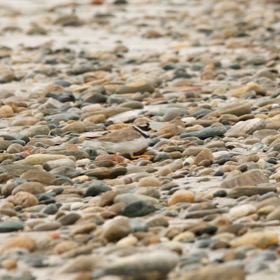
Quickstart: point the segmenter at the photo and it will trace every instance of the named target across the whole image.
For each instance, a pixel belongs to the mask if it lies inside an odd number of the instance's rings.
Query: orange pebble
[[[59,239],[60,238],[60,234],[57,232],[53,232],[49,234],[51,240],[52,239]]]
[[[106,1],[104,0],[92,0],[91,3],[91,4],[96,5],[100,5],[104,3]]]
[[[194,202],[195,198],[195,196],[193,192],[188,190],[177,190],[176,192],[172,194],[172,195],[168,201],[168,205],[171,206],[181,202],[190,202],[190,203]]]
[[[17,266],[17,261],[14,259],[7,259],[5,260],[1,263],[4,268],[8,270],[15,269]]]

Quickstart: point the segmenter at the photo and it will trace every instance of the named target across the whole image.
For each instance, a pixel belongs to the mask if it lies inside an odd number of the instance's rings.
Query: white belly
[[[107,150],[114,153],[127,154],[133,155],[135,153],[145,150],[148,146],[148,139],[141,137],[141,138],[131,141],[124,141],[117,143],[106,142],[102,142],[101,145],[102,146]]]

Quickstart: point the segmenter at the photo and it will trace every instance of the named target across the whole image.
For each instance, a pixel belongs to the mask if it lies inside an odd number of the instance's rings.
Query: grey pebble
[[[70,213],[68,213],[60,217],[57,221],[63,225],[71,225],[76,223],[81,217],[78,213],[72,212]]]
[[[186,133],[182,133],[180,136],[180,138],[197,137],[201,139],[206,139],[210,137],[221,136],[225,134],[227,130],[225,127],[206,127],[208,128],[204,128],[198,131],[190,132]]]
[[[10,232],[22,230],[24,229],[24,222],[15,220],[5,220],[7,221],[0,222],[0,232],[4,233],[5,232]]]

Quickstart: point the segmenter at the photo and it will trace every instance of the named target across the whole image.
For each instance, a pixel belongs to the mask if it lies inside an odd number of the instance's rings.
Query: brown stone
[[[0,83],[8,83],[16,79],[16,77],[14,72],[15,71],[10,68],[6,66],[1,66],[0,69]]]
[[[80,214],[79,214],[75,212],[71,212],[66,214],[58,218],[58,222],[62,224],[63,225],[70,225],[74,224],[81,218]]]
[[[2,254],[6,251],[12,248],[23,248],[29,251],[30,252],[34,251],[36,248],[36,241],[32,238],[28,236],[15,236],[17,237],[13,237],[6,242],[0,249],[1,254]]]
[[[9,176],[14,177],[18,177],[20,176],[27,171],[32,169],[35,170],[39,170],[39,169],[33,166],[19,165],[13,164],[9,164],[4,166],[3,167],[8,174]]]
[[[189,242],[194,242],[195,240],[195,234],[193,232],[187,231],[185,232],[180,233],[173,238],[173,241],[177,241],[186,243]]]
[[[33,125],[35,126],[31,126],[28,131],[28,136],[31,137],[38,135],[48,135],[50,131],[49,127],[46,125]]]
[[[36,154],[28,156],[25,159],[17,161],[16,164],[21,165],[41,165],[47,162],[47,161],[56,160],[64,158],[67,158],[67,156],[58,154]]]
[[[73,279],[76,280],[93,280],[93,277],[91,272],[90,271],[86,272],[82,271],[84,272],[77,273],[79,274]]]
[[[249,232],[240,237],[233,240],[232,239],[231,246],[234,247],[244,246],[248,245],[255,246],[261,249],[265,249],[269,247],[274,245],[278,245],[279,241],[279,238],[277,234],[271,231],[263,231],[261,232]]]
[[[77,242],[71,241],[65,240],[67,241],[63,241],[59,243],[54,247],[53,252],[56,254],[62,254],[68,251],[78,247],[79,246]]]
[[[155,249],[151,252],[146,252],[144,251],[140,253],[117,258],[105,264],[104,271],[108,274],[121,276],[121,279],[138,279],[157,280],[166,279],[169,272],[173,270],[176,266],[179,261],[178,255],[173,252],[170,252],[166,250],[159,250]],[[137,274],[137,278],[135,277]]]
[[[247,196],[262,195],[269,192],[275,192],[276,194],[277,190],[276,187],[270,186],[243,186],[239,187],[234,187],[234,189],[230,190],[227,197],[236,198],[243,196]]]
[[[279,129],[280,127],[280,120],[272,120],[268,119],[267,121],[266,119],[265,128],[265,129],[269,129],[274,130],[274,131]]]
[[[13,111],[12,107],[11,107],[7,105],[3,105],[5,106],[1,106],[0,109],[0,116],[1,118],[5,118],[12,117],[14,115],[14,111]]]
[[[270,220],[280,220],[280,209],[279,207],[275,209],[272,211],[272,212],[268,214],[266,219],[269,221]]]
[[[157,178],[153,176],[146,176],[148,177],[144,177],[140,179],[138,183],[140,187],[160,187],[161,185],[161,181]]]
[[[244,86],[243,86],[232,91],[232,96],[237,97],[244,97],[245,94],[250,91],[254,91],[259,92],[257,91],[262,91],[262,87],[258,84],[253,82],[249,82],[249,83]]]
[[[169,138],[173,136],[177,135],[183,132],[184,131],[182,127],[179,126],[174,123],[167,123],[157,131],[156,135],[160,136],[164,138]]]
[[[14,259],[7,259],[3,260],[1,264],[3,268],[8,269],[6,270],[11,270],[17,268],[17,261]]]
[[[113,204],[115,198],[117,194],[117,192],[113,191],[108,191],[102,194],[101,195],[99,203],[100,208],[101,207],[108,206],[112,204]]]
[[[253,119],[246,120],[244,121],[240,121],[238,122],[229,129],[225,134],[228,137],[237,137],[244,136],[252,134],[256,131],[265,127],[265,122],[263,119],[255,118]]]
[[[11,121],[11,126],[31,126],[35,124],[39,121],[37,118],[33,117],[23,117],[19,118],[14,118],[12,122]]]
[[[181,279],[184,280],[226,280],[224,279],[231,280],[245,280],[245,272],[240,268],[231,267],[227,266],[217,266],[213,267],[206,267],[190,271],[184,274]]]
[[[187,202],[191,203],[194,202],[195,198],[195,196],[193,192],[188,190],[176,190],[178,191],[174,192],[168,201],[168,205],[171,206],[181,202]]]
[[[31,169],[33,170],[28,170],[28,171],[21,175],[21,179],[22,178],[26,179],[30,181],[39,182],[46,185],[51,183],[55,178],[53,175],[48,172],[44,170],[35,170]]]
[[[75,122],[70,123],[63,127],[62,130],[62,131],[67,132],[74,132],[81,133],[86,131],[86,126],[83,122],[79,121],[75,121]]]
[[[141,93],[148,92],[153,92],[154,90],[154,88],[152,84],[147,81],[141,80],[143,81],[138,81],[130,83],[120,87],[117,91],[117,93],[122,94],[132,93],[139,92],[143,92]]]
[[[234,177],[227,178],[221,183],[220,187],[225,188],[233,188],[239,186],[256,186],[260,184],[267,183],[270,181],[268,179],[261,171],[257,170],[251,170],[241,174],[233,176]]]
[[[103,114],[98,114],[96,115],[90,116],[84,119],[83,121],[85,124],[86,125],[96,124],[104,122],[106,120],[106,116]]]
[[[57,229],[60,228],[61,224],[57,222],[43,222],[45,223],[36,224],[38,225],[34,226],[33,231],[52,231]]]
[[[97,226],[96,225],[95,223],[89,223],[85,224],[82,224],[73,229],[71,233],[73,235],[82,234],[86,234],[91,232],[95,230]]]
[[[13,189],[12,194],[14,195],[19,192],[22,191],[34,194],[38,194],[46,192],[44,187],[41,183],[37,182],[27,182],[20,185]]]
[[[251,105],[251,104],[247,102],[239,102],[241,103],[237,103],[225,106],[218,110],[217,112],[222,115],[227,114],[235,115],[236,116],[240,116],[251,113],[252,110]]]
[[[124,217],[117,217],[112,220],[111,220],[104,224],[103,229],[102,236],[110,242],[114,242],[119,240],[124,237],[125,237],[131,233],[131,228],[129,224],[129,219]]]
[[[100,168],[91,169],[86,172],[86,175],[95,177],[101,180],[106,179],[113,179],[118,177],[119,176],[124,175],[127,173],[127,169],[124,167],[112,167],[114,168],[98,167]]]
[[[206,161],[212,162],[214,159],[213,155],[210,149],[206,148],[202,150],[201,150],[195,158],[194,160],[194,164],[197,165],[201,165],[204,161],[208,160]]]
[[[80,272],[93,271],[91,270],[95,267],[99,260],[98,259],[96,256],[88,255],[90,256],[84,255],[86,256],[79,256],[68,262],[62,267],[60,272],[63,273],[71,273]]]
[[[38,205],[39,201],[38,201],[37,197],[30,193],[22,191],[20,191],[10,198],[10,201],[16,205],[20,205],[25,208],[33,206]]]

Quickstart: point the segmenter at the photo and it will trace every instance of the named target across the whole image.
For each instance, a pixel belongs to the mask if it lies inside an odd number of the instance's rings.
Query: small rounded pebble
[[[4,260],[3,260],[1,264],[5,269],[9,270],[16,269],[17,267],[17,261],[14,259],[6,259]]]
[[[10,106],[6,105],[7,106],[0,106],[0,117],[4,118],[11,117],[14,115],[14,111],[13,110]]]
[[[148,177],[141,178],[138,183],[140,187],[151,187],[149,186],[156,187],[160,187],[161,185],[161,183],[159,179],[157,178],[152,176],[148,176]]]
[[[2,254],[8,250],[14,248],[23,248],[31,252],[35,250],[37,245],[35,240],[33,238],[26,236],[17,236],[9,239],[5,244],[1,246],[0,250],[1,254]]]
[[[38,205],[39,201],[38,201],[37,197],[30,193],[23,191],[19,191],[21,192],[18,192],[13,196],[10,198],[10,201],[16,205],[20,205],[20,206],[24,207],[24,208],[33,206]]]
[[[124,237],[128,236],[131,232],[131,228],[129,224],[129,220],[127,218],[121,217],[117,217],[112,220],[104,224],[103,229],[102,236],[110,242],[118,241]]]
[[[195,198],[195,196],[193,192],[188,190],[176,190],[178,191],[174,192],[168,201],[168,205],[170,206],[174,205],[178,203],[184,202],[188,202],[190,203],[194,202]]]
[[[28,183],[24,183],[18,186],[14,189],[13,188],[12,194],[14,195],[19,192],[27,192],[33,194],[38,194],[46,192],[44,187],[41,183],[37,182],[26,182]]]
[[[62,254],[68,251],[78,247],[78,244],[76,242],[72,241],[63,241],[61,242],[60,242],[54,247],[53,252],[56,254]]]
[[[264,249],[268,248],[270,246],[277,245],[279,241],[278,235],[276,233],[269,231],[266,231],[262,232],[249,232],[242,236],[233,240],[231,244],[232,247],[236,247],[250,245],[255,246],[259,248]]]

